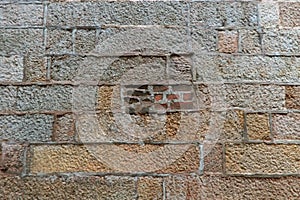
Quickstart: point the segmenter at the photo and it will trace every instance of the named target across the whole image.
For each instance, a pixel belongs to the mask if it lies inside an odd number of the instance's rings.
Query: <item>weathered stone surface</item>
[[[37,53],[39,54],[43,52],[43,30],[41,29],[0,29],[0,53],[3,54],[16,54],[20,55],[28,53]]]
[[[0,182],[0,199],[13,199],[17,196],[26,199],[59,199],[108,199],[117,200],[119,199],[130,200],[134,199],[136,195],[135,188],[135,183],[134,178],[124,177],[116,177],[112,176],[102,177],[62,177],[60,178],[53,176],[49,177],[29,177],[25,178],[15,177],[1,177]]]
[[[277,2],[273,1],[261,1],[263,2],[259,2],[258,6],[259,22],[262,27],[266,28],[275,27],[279,25],[279,7]]]
[[[241,27],[249,27],[258,25],[257,7],[256,3],[252,2],[193,2],[191,5],[191,23],[200,26],[227,27],[234,27],[232,26]]]
[[[246,123],[247,129],[248,139],[253,140],[266,140],[270,139],[270,129],[269,116],[268,114],[258,113],[249,113],[246,115],[246,119],[247,125]]]
[[[222,173],[223,167],[222,168],[223,158],[223,145],[218,143],[216,144],[211,144],[214,146],[209,150],[211,151],[206,153],[204,150],[204,173]]]
[[[193,57],[193,63],[195,67],[197,74],[197,81],[250,81],[257,82],[255,81],[289,82],[297,82],[300,77],[300,70],[299,66],[300,60],[299,58],[291,57],[278,57],[256,56],[206,56],[202,55],[204,56]]]
[[[283,54],[287,53],[292,54],[299,54],[300,52],[300,31],[296,29],[289,30],[279,29],[281,30],[275,29],[277,30],[267,30],[263,36],[262,41],[263,46],[263,50],[267,53],[274,54]]]
[[[139,1],[135,2],[99,2],[71,3],[53,3],[48,6],[48,25],[61,26],[90,26],[106,24],[137,25],[185,25],[185,21],[187,14],[187,3],[183,2],[176,2],[172,1],[166,2],[165,1],[159,2],[153,1],[143,2]]]
[[[162,199],[163,197],[163,179],[158,177],[140,177],[138,180],[137,189],[138,195],[138,199],[140,200],[157,199]]]
[[[300,114],[298,113],[290,113],[286,114],[273,114],[272,117],[272,125],[273,135],[275,139],[282,140],[286,139],[295,140],[300,140]]]
[[[251,200],[262,199],[291,199],[295,200],[300,198],[298,191],[300,190],[299,182],[300,180],[298,177],[264,178],[258,178],[236,177],[226,177],[210,175],[211,176],[171,176],[166,179],[166,199],[207,199],[211,200],[216,199],[226,199],[230,200],[241,199],[247,199]]]
[[[21,82],[23,79],[23,58],[20,56],[15,55],[15,56],[6,57],[0,56],[0,81],[4,81]]]
[[[34,142],[47,141],[51,140],[53,121],[53,116],[49,115],[39,114],[35,114],[31,115],[8,115],[0,116],[0,138],[3,139],[21,141],[30,141]]]
[[[75,137],[75,116],[71,114],[64,114],[66,115],[62,115],[56,116],[55,120],[54,129],[53,139],[56,141],[61,142],[73,142]]]
[[[300,25],[300,18],[299,14],[300,4],[299,2],[280,2],[279,5],[280,19],[280,23],[282,26],[289,27],[299,27]]]
[[[17,87],[13,86],[0,86],[0,111],[4,111],[13,110],[16,102],[17,92]]]
[[[269,144],[228,144],[225,151],[226,157],[226,161],[225,166],[227,174],[263,174],[267,175],[278,174],[300,174],[300,162],[299,157],[300,149],[300,145],[288,144],[275,144],[277,145]]]
[[[30,169],[30,173],[35,174],[39,173],[86,172],[104,172],[108,173],[121,172],[129,172],[133,173],[142,172],[152,172],[156,171],[160,173],[178,173],[197,172],[199,167],[199,147],[192,145],[148,145],[144,146],[136,145],[112,145],[64,145],[36,146],[32,147],[31,153],[31,157],[29,161]],[[142,150],[147,147],[147,151]]]
[[[33,82],[44,81],[46,80],[47,68],[47,58],[42,56],[34,56],[30,55],[32,56],[27,56],[23,59],[25,60],[24,63],[25,67],[24,74],[25,81],[29,81]]]
[[[33,110],[41,111],[44,110],[60,110],[58,111],[67,110],[71,110],[72,106],[72,86],[63,86],[57,85],[55,86],[24,86],[18,88],[18,94],[16,108],[18,110],[24,111]]]
[[[32,4],[34,5],[26,4],[15,5],[13,4],[9,4],[5,5],[0,5],[0,14],[1,12],[0,19],[0,26],[41,26],[43,22],[43,7],[42,5],[38,5]]]
[[[238,32],[236,31],[220,31],[218,34],[218,51],[222,53],[234,53],[238,51]]]
[[[184,81],[188,82],[192,80],[192,63],[190,58],[185,56],[174,55],[170,57],[170,61],[169,65],[167,69],[167,76],[169,81],[174,81],[177,83],[184,82]]]
[[[286,98],[285,97],[286,103],[286,107],[289,109],[298,109],[299,111],[300,107],[300,86],[286,86],[285,90]]]
[[[46,52],[52,54],[57,54],[72,53],[73,51],[72,31],[72,30],[51,29],[48,29],[47,32],[47,41]]]
[[[261,52],[260,36],[258,31],[254,30],[239,30],[240,46],[240,52],[250,54],[257,54]]]
[[[193,49],[196,49],[200,51],[207,52],[212,52],[216,51],[217,47],[217,41],[216,43],[218,36],[218,31],[211,29],[206,29],[195,26],[192,26],[191,30],[192,30],[191,34],[192,40]]]
[[[92,29],[89,30],[79,29],[77,31],[76,29],[75,44],[75,51],[76,53],[80,53],[82,54],[92,52],[90,51],[94,50],[96,43],[96,30]]]
[[[1,144],[0,145],[0,176],[2,173],[7,174],[21,174],[24,169],[24,162],[23,162],[25,155],[25,145],[18,144],[12,143],[3,143]]]

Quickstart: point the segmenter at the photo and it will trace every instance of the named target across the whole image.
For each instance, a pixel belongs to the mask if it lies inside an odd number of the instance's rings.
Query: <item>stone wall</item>
[[[0,199],[204,199],[300,199],[300,191],[300,5],[299,1],[270,0],[254,1],[152,1],[47,0],[0,0]]]

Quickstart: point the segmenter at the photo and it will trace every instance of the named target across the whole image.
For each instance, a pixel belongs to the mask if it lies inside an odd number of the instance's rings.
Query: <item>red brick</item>
[[[154,85],[153,87],[153,91],[156,92],[163,92],[167,90],[168,90],[168,86],[164,85]]]
[[[158,94],[160,95],[155,95],[155,101],[159,101],[163,99],[163,95]]]
[[[183,100],[186,101],[194,99],[193,98],[193,94],[189,93],[184,93],[183,96]]]
[[[179,99],[179,95],[175,94],[168,94],[167,97],[168,100],[174,100]]]

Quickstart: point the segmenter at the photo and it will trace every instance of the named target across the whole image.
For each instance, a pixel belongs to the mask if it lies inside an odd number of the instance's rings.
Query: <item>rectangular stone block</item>
[[[159,177],[140,177],[137,182],[137,186],[138,190],[137,189],[138,195],[138,199],[142,200],[155,199],[163,199],[163,179]]]
[[[177,199],[210,199],[208,200],[217,199],[247,199],[251,200],[262,199],[292,199],[294,200],[299,199],[300,196],[298,192],[300,189],[299,183],[300,179],[299,177],[284,177],[276,178],[232,177],[214,175],[200,176],[194,175],[196,176],[170,176],[166,178],[166,199],[170,200]]]
[[[47,71],[47,58],[43,56],[42,56],[29,55],[24,57],[24,64],[25,68],[24,73],[24,77],[25,81],[32,82],[46,81]]]
[[[298,113],[288,113],[286,114],[272,114],[272,123],[273,137],[278,140],[286,140],[284,139],[293,140],[300,140],[300,114]]]
[[[50,54],[69,54],[73,52],[72,30],[73,29],[48,29],[47,32],[47,39],[46,52]]]
[[[53,140],[57,141],[58,142],[74,142],[76,129],[75,126],[75,116],[71,114],[66,114],[64,115],[59,115],[55,117],[54,127],[53,134]]]
[[[30,172],[31,174],[44,173],[61,173],[84,172],[113,173],[144,173],[148,172],[165,173],[178,173],[197,172],[199,168],[199,147],[192,145],[146,145],[142,146],[138,145],[122,145],[103,144],[99,145],[65,145],[33,146],[31,150],[31,155],[29,160]]]
[[[17,93],[17,87],[13,86],[0,86],[0,111],[5,111],[14,110],[16,101]]]
[[[17,141],[23,141],[38,142],[51,141],[51,138],[53,126],[53,116],[49,115],[41,114],[35,114],[31,115],[4,115],[0,116],[0,139],[12,140]]]
[[[282,29],[277,29],[273,30],[269,30],[265,31],[265,33],[262,38],[263,49],[266,53],[273,54],[295,54],[299,55],[300,51],[300,30],[294,29],[290,29],[286,30]]]
[[[218,31],[213,29],[208,29],[197,26],[192,26],[191,29],[191,35],[192,41],[191,46],[192,44],[192,49],[196,51],[196,52],[200,51],[207,52],[214,52],[218,49],[217,48]]]
[[[82,177],[78,176],[62,177],[51,176],[49,177],[28,177],[24,178],[18,177],[0,177],[0,199],[14,199],[17,193],[19,197],[27,199],[32,199],[36,198],[41,199],[49,199],[47,200],[64,198],[73,199],[119,199],[130,200],[135,199],[136,195],[134,178],[128,177],[117,177],[113,176],[99,177]]]
[[[261,50],[260,34],[258,30],[239,30],[239,37],[240,47],[239,52],[249,54],[258,54],[262,51]]]
[[[260,25],[265,28],[275,27],[279,25],[280,21],[279,12],[279,6],[277,2],[275,1],[260,1],[258,5],[259,21]]]
[[[270,82],[297,82],[300,77],[300,59],[295,57],[279,57],[257,56],[209,56],[201,55],[203,56],[193,57],[193,63],[196,70],[196,77],[198,81],[246,81],[257,82],[261,81]]]
[[[248,139],[253,140],[270,140],[270,129],[269,114],[259,113],[249,113],[246,115],[246,119],[247,133]]]
[[[20,56],[15,55],[15,56],[6,57],[2,56],[0,56],[0,81],[6,81],[17,82],[21,82],[23,79],[23,70],[24,72],[23,65],[23,58]]]
[[[225,165],[227,174],[246,175],[271,175],[296,174],[300,174],[300,161],[299,157],[300,149],[300,145],[292,144],[262,144],[230,144],[226,145],[225,153],[226,157]]]
[[[23,171],[25,166],[23,161],[25,158],[25,145],[14,143],[3,142],[2,145],[0,142],[0,177],[2,174],[12,174],[16,175],[17,174],[21,174]]]
[[[295,109],[299,110],[300,108],[300,86],[298,86],[294,85],[296,86],[286,86],[285,88],[285,92],[286,108],[291,109]]]
[[[0,54],[15,54],[20,55],[29,53],[35,54],[39,54],[43,53],[44,44],[43,43],[43,30],[41,29],[0,29]]]
[[[287,27],[299,27],[300,25],[300,17],[299,12],[300,6],[300,2],[280,2],[279,4],[280,22],[281,25]]]
[[[0,14],[1,12],[0,21],[0,26],[41,26],[43,23],[43,5],[29,4],[17,4],[19,5],[11,4],[7,4],[5,5],[0,5]]]
[[[96,30],[94,29],[78,29],[76,30],[75,43],[75,52],[81,54],[89,53],[95,49],[97,43],[96,42]]]
[[[130,1],[128,2],[122,2],[78,2],[70,3],[72,2],[64,3],[51,3],[48,8],[48,20],[47,24],[53,26],[92,26],[106,24],[129,25],[185,25],[185,21],[187,13],[187,3],[183,2],[177,2],[171,1],[167,2],[163,1],[149,1],[143,2],[139,1],[135,2]]]
[[[22,111],[44,111],[46,110],[51,111],[55,111],[72,110],[72,86],[65,86],[57,85],[55,86],[23,86],[18,88],[18,94],[17,98],[16,109]]]
[[[250,27],[258,25],[258,20],[257,3],[253,2],[193,2],[191,5],[191,23],[194,25],[208,27],[206,26],[219,27]]]

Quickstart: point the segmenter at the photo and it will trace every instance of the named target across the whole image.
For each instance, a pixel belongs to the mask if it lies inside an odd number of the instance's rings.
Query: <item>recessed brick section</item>
[[[248,113],[246,117],[248,139],[253,140],[269,140],[270,138],[270,131],[269,114],[259,113]]]
[[[218,35],[218,46],[219,52],[224,53],[233,53],[237,52],[238,48],[238,35],[237,31],[220,31]]]
[[[286,95],[285,97],[286,101],[286,107],[289,109],[295,109],[299,110],[300,108],[300,86],[286,86],[286,93],[285,91]]]
[[[228,144],[225,151],[226,159],[225,166],[227,174],[248,175],[263,174],[268,175],[300,174],[300,161],[299,157],[300,151],[300,145],[292,144],[232,144]]]
[[[300,3],[298,2],[287,2],[283,3],[279,3],[280,21],[281,25],[287,27],[295,27],[300,26],[300,17],[299,13],[300,7]]]

